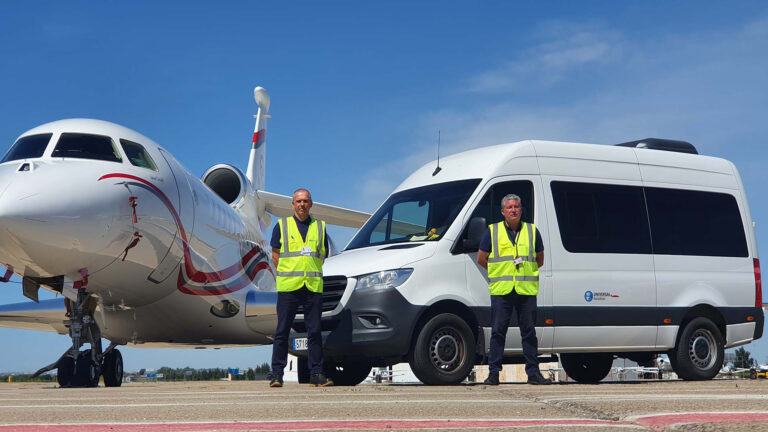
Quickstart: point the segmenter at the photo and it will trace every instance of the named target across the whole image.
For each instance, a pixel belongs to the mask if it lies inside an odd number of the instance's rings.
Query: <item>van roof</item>
[[[433,176],[438,162],[433,160],[415,171],[396,188],[395,192],[420,186],[470,178],[488,179],[504,175],[523,174],[548,174],[540,170],[540,159],[557,160],[570,159],[586,161],[601,161],[630,164],[636,171],[638,166],[681,168],[698,172],[714,173],[724,181],[716,181],[717,186],[739,188],[733,175],[736,171],[732,163],[724,159],[707,156],[650,149],[592,144],[534,140],[516,142],[478,148],[439,158],[439,163],[441,170]],[[698,181],[695,176],[688,176],[694,182]],[[710,185],[712,181],[706,181],[701,184]]]

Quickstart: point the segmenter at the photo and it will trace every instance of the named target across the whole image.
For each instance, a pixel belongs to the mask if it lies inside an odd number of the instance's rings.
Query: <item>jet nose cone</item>
[[[127,202],[117,199],[115,190],[100,189],[97,174],[83,170],[62,170],[55,167],[45,167],[29,173],[10,172],[0,169],[0,259],[0,263],[10,264],[18,271],[28,275],[43,276],[55,276],[71,273],[85,267],[92,273],[106,266],[118,256],[132,233],[129,228],[124,227],[129,218]]]

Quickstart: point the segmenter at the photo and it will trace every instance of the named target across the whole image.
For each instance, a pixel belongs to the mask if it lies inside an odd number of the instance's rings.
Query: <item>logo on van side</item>
[[[615,294],[608,292],[593,292],[588,290],[584,294],[584,298],[586,302],[599,301],[603,301],[607,299],[616,298],[621,297],[617,294]]]

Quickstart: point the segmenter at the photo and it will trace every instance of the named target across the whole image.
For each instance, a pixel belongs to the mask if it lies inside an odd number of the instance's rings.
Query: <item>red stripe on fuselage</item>
[[[176,209],[163,191],[152,183],[142,178],[133,175],[121,173],[103,175],[98,181],[111,178],[124,178],[139,182],[151,188],[163,202],[171,213],[181,236],[184,256],[184,269],[180,269],[177,286],[179,290],[187,294],[200,295],[217,295],[230,293],[243,288],[252,282],[253,276],[247,275],[251,280],[246,281],[240,280],[233,286],[202,288],[197,289],[186,286],[186,281],[182,272],[185,272],[190,281],[203,284],[208,283],[219,283],[233,277],[242,271],[247,263],[259,252],[260,248],[256,245],[238,262],[222,270],[210,272],[203,272],[195,268],[192,262],[190,248],[185,230]]]

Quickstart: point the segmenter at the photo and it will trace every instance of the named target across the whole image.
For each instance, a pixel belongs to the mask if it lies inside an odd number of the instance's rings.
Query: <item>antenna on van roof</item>
[[[439,165],[440,145],[440,130],[438,130],[438,142],[437,161],[437,166],[436,168],[432,174],[433,177],[441,171],[441,169]]]

